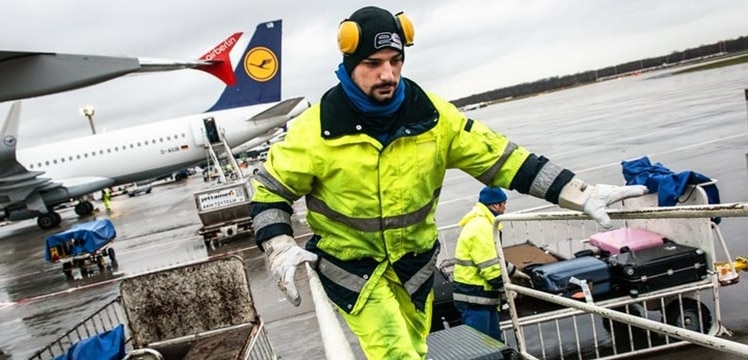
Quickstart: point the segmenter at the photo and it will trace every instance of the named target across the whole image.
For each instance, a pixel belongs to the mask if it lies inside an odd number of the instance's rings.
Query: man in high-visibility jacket
[[[270,270],[279,280],[279,287],[294,306],[301,302],[294,278],[299,264],[309,262],[314,265],[328,297],[337,307],[368,357],[374,359],[423,359],[427,352],[426,338],[430,329],[433,292],[433,273],[439,248],[435,215],[447,168],[460,169],[485,184],[527,193],[573,210],[582,210],[604,225],[610,225],[605,206],[627,197],[642,195],[647,191],[644,186],[590,186],[574,177],[574,173],[532,153],[479,122],[468,118],[449,102],[420,88],[416,82],[401,77],[405,47],[413,44],[414,26],[404,13],[394,14],[378,7],[365,7],[356,11],[338,26],[338,44],[344,59],[335,72],[340,82],[325,93],[320,102],[303,112],[289,128],[285,140],[272,145],[262,169],[253,180],[255,190],[250,209],[257,243],[267,256]],[[307,210],[306,220],[314,234],[303,249],[294,241],[291,223],[292,203],[304,196]]]
[[[472,209],[460,220],[459,224],[462,228],[455,248],[455,264],[453,274],[453,297],[456,308],[460,311],[463,323],[472,327],[498,340],[502,340],[501,332],[499,326],[500,293],[503,289],[502,268],[498,258],[493,232],[493,221],[495,217],[504,213],[506,209],[507,196],[499,187],[484,187],[479,194],[479,200]],[[512,276],[515,269],[512,265],[508,264],[508,275]]]

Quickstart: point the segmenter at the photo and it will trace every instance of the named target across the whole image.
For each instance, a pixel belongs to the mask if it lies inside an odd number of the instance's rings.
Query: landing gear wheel
[[[629,324],[624,323],[605,318],[603,320],[603,328],[613,336],[617,342],[625,341],[627,342],[631,340],[629,336]],[[645,318],[645,308],[640,304],[636,303],[628,305],[628,314],[634,316]],[[631,335],[635,341],[639,338],[646,335],[646,330],[632,326],[631,327]],[[627,311],[625,306],[612,309],[626,314]],[[612,324],[612,332],[611,329],[611,322]]]
[[[85,201],[81,200],[76,204],[74,209],[76,214],[79,216],[83,216],[91,214],[93,212],[94,208],[93,204],[89,201]]]
[[[711,328],[712,323],[712,319],[710,311],[706,305],[694,299],[688,298],[682,298],[683,311],[681,312],[680,302],[676,299],[668,304],[665,309],[665,315],[668,324],[680,327],[689,330],[704,333],[708,333]],[[699,319],[699,310],[701,314],[701,319]]]
[[[111,262],[111,265],[113,270],[118,268],[118,261],[117,263],[115,252],[113,248],[108,248],[107,251],[108,256]]]
[[[60,215],[54,212],[47,212],[49,213],[40,214],[37,219],[37,225],[42,229],[50,229],[59,225],[61,221]]]

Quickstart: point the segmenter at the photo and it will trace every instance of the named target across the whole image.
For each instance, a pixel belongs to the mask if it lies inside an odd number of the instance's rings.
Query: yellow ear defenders
[[[358,24],[354,21],[347,19],[340,23],[338,33],[338,45],[341,52],[347,55],[351,55],[355,53],[358,47],[361,30]],[[405,46],[412,46],[414,39],[414,27],[411,21],[403,12],[400,12],[395,15],[395,21],[399,35],[401,35]]]

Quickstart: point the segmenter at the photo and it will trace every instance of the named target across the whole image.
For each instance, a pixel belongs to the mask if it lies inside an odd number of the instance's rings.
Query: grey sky
[[[0,12],[0,49],[179,59],[195,59],[233,32],[241,30],[250,35],[258,22],[283,19],[283,97],[303,95],[314,102],[336,81],[333,71],[341,60],[336,44],[337,24],[360,6],[374,4],[395,12],[403,10],[415,25],[415,45],[407,49],[404,75],[448,99],[453,99],[501,87],[551,76],[569,74],[670,52],[748,34],[744,18],[748,11],[748,0],[553,0],[369,1],[210,0],[138,0],[118,1],[96,0],[4,0]],[[224,84],[202,71],[183,70],[174,72],[129,76],[84,89],[24,100],[19,142],[20,147],[87,134],[91,131],[78,109],[87,104],[95,105],[97,130],[104,131],[204,111],[215,101]],[[6,116],[10,103],[1,103],[0,116]]]

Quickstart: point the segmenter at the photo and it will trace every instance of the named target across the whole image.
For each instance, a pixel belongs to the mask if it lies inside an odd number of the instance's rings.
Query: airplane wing
[[[131,73],[191,69],[203,70],[214,75],[230,86],[236,82],[229,56],[230,50],[237,42],[243,32],[236,32],[197,60],[183,61],[132,57],[120,57],[42,52],[14,51],[0,50],[0,78],[2,82],[0,89],[0,102],[50,94],[89,86]]]
[[[307,103],[301,103],[306,99],[303,97],[297,97],[282,101],[248,119],[250,121],[258,121],[276,118],[279,117],[287,117],[289,120],[297,116],[311,105]]]

